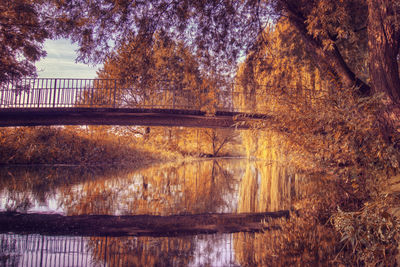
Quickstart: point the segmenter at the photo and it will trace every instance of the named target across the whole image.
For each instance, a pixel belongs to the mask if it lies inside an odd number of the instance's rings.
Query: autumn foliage
[[[302,209],[285,228],[288,232],[279,236],[277,245],[287,244],[271,253],[285,252],[289,249],[295,263],[295,254],[303,258],[308,253],[317,253],[310,258],[311,262],[320,261],[320,256],[329,257],[331,263],[336,261],[345,263],[358,262],[375,265],[379,263],[388,264],[394,260],[393,246],[397,245],[399,235],[397,215],[388,211],[398,205],[395,195],[388,199],[382,190],[389,181],[398,174],[400,156],[398,144],[400,136],[393,123],[388,123],[387,116],[390,112],[384,94],[376,94],[372,96],[359,96],[358,88],[345,87],[329,70],[316,66],[309,54],[305,53],[307,44],[301,41],[294,42],[296,35],[295,28],[285,19],[281,19],[275,27],[266,30],[263,38],[269,42],[264,48],[249,55],[246,61],[240,68],[237,76],[238,88],[244,92],[249,92],[247,99],[236,99],[236,103],[242,105],[257,103],[253,99],[265,99],[254,109],[259,112],[263,111],[273,117],[270,121],[257,123],[253,132],[243,133],[243,139],[248,148],[249,153],[267,159],[288,161],[303,175],[314,177],[313,190],[321,191],[320,183],[330,183],[331,192],[336,192],[331,196],[315,194],[310,191],[307,196],[298,200],[297,208]],[[352,57],[353,46],[343,44],[349,60],[360,74],[367,76],[369,72],[361,67],[367,61],[366,57],[356,55]],[[337,248],[326,246],[324,251],[316,252],[311,246],[323,242],[328,237],[337,244]],[[369,229],[384,228],[390,231],[390,237],[379,237],[379,233],[374,230],[363,231],[364,227]],[[331,236],[328,228],[335,228],[337,236]],[[358,254],[354,257],[349,256],[352,249]],[[311,232],[316,234],[306,237],[301,234]],[[310,223],[314,225],[312,230],[307,228]],[[328,222],[332,215],[335,223]],[[293,251],[294,247],[299,247],[299,252]],[[370,208],[368,203],[373,203],[374,208]],[[379,220],[383,225],[376,225]]]
[[[92,165],[102,165],[109,164],[128,165],[143,164],[146,160],[150,161],[155,159],[147,152],[116,141],[108,138],[108,140],[99,136],[90,135],[86,134],[84,130],[74,129],[67,129],[46,127],[28,128],[20,127],[22,128],[10,128],[2,129],[0,133],[0,154],[1,164],[27,164],[31,165],[40,164]]]
[[[292,219],[281,228],[287,231],[284,235],[265,237],[276,240],[275,246],[266,248],[259,244],[265,251],[253,259],[254,264],[263,264],[270,255],[293,256],[283,263],[297,264],[301,256],[308,263],[356,265],[394,265],[399,239],[398,193],[384,190],[390,182],[399,175],[400,159],[399,109],[400,97],[399,55],[400,49],[400,4],[394,0],[361,0],[339,1],[334,0],[204,1],[172,1],[161,0],[139,1],[96,1],[65,1],[43,1],[51,8],[43,9],[29,1],[6,2],[0,5],[2,44],[1,59],[6,71],[0,69],[0,83],[27,74],[34,74],[32,63],[44,55],[40,45],[50,32],[42,31],[41,11],[51,11],[60,26],[57,35],[71,37],[79,46],[79,60],[97,62],[105,59],[104,67],[99,73],[99,78],[118,78],[123,89],[115,96],[120,103],[149,106],[162,107],[161,97],[174,104],[206,110],[211,116],[215,110],[215,92],[229,80],[235,84],[235,90],[242,92],[230,103],[237,107],[244,107],[251,112],[266,114],[269,119],[255,122],[252,130],[242,132],[240,136],[248,156],[289,163],[299,175],[310,178],[306,184],[307,196],[299,196]],[[164,148],[187,155],[219,155],[229,153],[223,149],[227,143],[239,140],[233,132],[202,129],[196,132],[184,129],[135,128],[120,129],[117,135],[138,144],[145,143],[153,153],[162,143]],[[42,163],[47,159],[35,158],[34,149],[39,148],[56,159],[60,156],[56,145],[51,148],[39,147],[40,140],[56,140],[51,131],[32,133],[33,143],[24,138],[24,133],[2,132],[4,150],[1,155],[5,163],[11,163],[19,157]],[[83,152],[84,156],[68,150],[80,162],[95,163],[98,150],[110,153],[110,162],[114,162],[113,146],[122,147],[105,143],[93,145],[92,141],[84,140],[76,150],[81,153],[87,145],[92,150]],[[27,30],[25,24],[19,25],[20,13],[30,14],[28,23],[37,30]],[[74,147],[76,141],[68,134],[63,141]],[[2,25],[13,21],[11,33]],[[13,145],[18,142],[26,148],[23,152]],[[92,132],[97,134],[111,131],[107,128]],[[129,139],[126,132],[131,132],[133,138]],[[71,157],[65,162],[76,162]]]

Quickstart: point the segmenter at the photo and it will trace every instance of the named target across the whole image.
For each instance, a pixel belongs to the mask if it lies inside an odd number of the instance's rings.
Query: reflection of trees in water
[[[273,161],[269,163],[261,162],[247,163],[240,185],[239,195],[238,212],[254,212],[275,211],[289,208],[291,198],[295,193],[292,185],[295,181],[296,176],[291,174],[288,169],[283,167],[276,162]]]
[[[19,252],[17,249],[16,242],[13,240],[6,237],[8,236],[1,235],[0,238],[0,266],[19,266],[21,261],[21,253],[17,253]]]
[[[20,211],[27,211],[36,204],[45,206],[50,198],[58,201],[57,205],[61,207],[65,206],[69,214],[160,214],[213,212],[233,210],[225,206],[233,204],[231,200],[234,196],[237,172],[236,162],[222,160],[218,161],[205,160],[178,164],[172,163],[132,172],[112,169],[95,169],[72,167],[0,168],[0,177],[1,195],[9,210]]]
[[[82,237],[52,236],[2,234],[0,237],[0,266],[186,266],[192,259],[194,246],[192,237],[167,238],[139,237],[94,237],[90,238]]]
[[[186,266],[192,260],[194,245],[193,236],[186,237],[160,237],[156,238],[152,237],[92,237],[89,241],[88,246],[93,255],[93,260],[98,263],[105,263],[109,266]]]
[[[105,169],[102,167],[93,167],[89,168],[79,167],[68,167],[58,166],[48,167],[44,166],[30,167],[20,167],[6,167],[0,168],[0,194],[6,203],[7,209],[15,211],[27,211],[36,202],[42,205],[46,205],[48,199],[53,198],[57,195],[59,189],[64,188],[69,188],[74,185],[87,181],[103,180],[111,176],[117,176],[127,172],[124,170]]]
[[[247,164],[240,184],[238,210],[240,212],[252,212],[273,211],[289,209],[291,200],[295,197],[298,190],[297,183],[298,176],[293,174],[286,168],[274,161],[269,162],[271,163],[257,162],[253,164]],[[268,258],[268,247],[272,245],[274,241],[274,234],[280,231],[272,230],[267,235],[262,233],[237,233],[233,234],[233,240],[235,252],[235,257],[238,263],[244,266],[260,266],[271,265],[271,262],[266,261]]]
[[[294,196],[294,176],[289,175],[288,171],[274,164],[264,165],[266,163],[229,160],[206,161],[177,164],[167,164],[121,175],[97,176],[73,177],[67,178],[74,173],[63,172],[66,175],[42,175],[38,172],[31,176],[21,171],[23,179],[14,175],[13,180],[0,179],[3,188],[11,188],[16,192],[23,192],[27,189],[34,193],[41,189],[47,190],[44,195],[57,190],[61,192],[62,205],[66,207],[68,214],[113,214],[117,213],[134,214],[157,214],[219,212],[231,204],[233,198],[238,201],[233,206],[240,212],[254,212],[278,210],[288,208],[290,198]],[[110,266],[179,266],[186,265],[192,262],[196,250],[195,236],[166,238],[138,237],[111,238],[97,237],[89,238],[87,243],[91,256],[100,266],[105,262]],[[235,252],[234,260],[245,266],[256,266],[268,263],[269,252],[266,248],[273,244],[273,234],[236,233],[232,235],[232,248]],[[205,264],[214,260],[203,256]],[[203,247],[204,253],[210,247]],[[279,235],[277,230],[274,235]]]
[[[131,172],[112,169],[104,170],[60,167],[54,168],[21,168],[17,169],[5,168],[0,169],[0,185],[3,190],[2,194],[10,210],[27,211],[35,202],[45,206],[48,198],[56,198],[59,206],[64,207],[68,214],[150,214],[163,215],[181,213],[228,212],[253,212],[272,211],[287,208],[288,200],[293,192],[293,177],[284,169],[273,163],[251,162],[240,160],[206,160],[179,164],[171,163]]]
[[[318,177],[298,178],[297,174],[295,179],[301,179],[300,183],[291,181],[291,186],[295,188],[295,195],[292,195],[290,199],[294,202],[296,212],[291,213],[289,221],[283,218],[276,220],[270,220],[265,223],[268,225],[279,225],[280,228],[276,230],[268,230],[263,233],[237,233],[233,234],[235,254],[237,262],[244,266],[300,266],[304,265],[309,266],[324,266],[331,265],[343,247],[334,246],[338,243],[337,235],[329,226],[329,218],[330,214],[329,210],[335,209],[334,203],[340,203],[338,193],[340,190],[337,184],[334,180],[325,180]]]
[[[83,237],[53,236],[32,235],[0,234],[0,266],[61,266],[99,266],[93,263],[91,253],[88,248],[88,242],[87,238]]]
[[[235,233],[231,235],[233,235],[233,239],[235,254],[236,261],[243,266],[264,266],[265,262],[263,260],[265,256],[266,252],[266,248],[269,244],[271,240],[264,238],[262,234],[258,233]]]
[[[137,172],[133,172],[122,177],[98,181],[93,181],[86,182],[72,188],[67,188],[62,192],[63,204],[69,214],[143,214],[166,215],[181,213],[193,213],[216,212],[228,205],[225,195],[234,189],[234,182],[233,175],[224,164],[216,161],[197,161],[189,163],[169,164],[148,168]]]
[[[238,266],[235,260],[233,248],[233,243],[232,234],[216,234],[214,235],[202,235],[196,236],[196,247],[194,253],[194,261],[190,262],[189,266]]]
[[[236,266],[232,248],[233,244],[231,234],[172,237],[80,237],[0,234],[0,266],[100,266],[232,266]]]
[[[4,234],[0,234],[0,266],[125,266],[236,266],[233,251],[232,235],[226,234],[173,237],[82,237]]]

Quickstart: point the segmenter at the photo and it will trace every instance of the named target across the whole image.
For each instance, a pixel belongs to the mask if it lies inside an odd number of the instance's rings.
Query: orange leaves
[[[97,135],[96,137],[96,132],[89,133],[81,132],[75,129],[70,129],[42,127],[36,128],[28,128],[6,129],[7,135],[2,136],[1,148],[8,152],[0,155],[0,162],[7,164],[74,164],[78,165],[85,164],[91,165],[112,164],[124,164],[128,163],[133,164],[139,159],[145,161],[153,158],[148,153],[141,152],[125,143],[117,142],[116,137],[112,138],[110,134],[107,138]]]

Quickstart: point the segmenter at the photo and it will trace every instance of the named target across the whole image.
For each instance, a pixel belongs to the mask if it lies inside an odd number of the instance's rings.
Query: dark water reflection
[[[215,212],[232,213],[274,211],[290,208],[291,199],[295,198],[297,183],[296,177],[277,164],[242,160],[208,160],[185,163],[160,165],[138,171],[100,170],[61,167],[53,168],[4,168],[0,170],[0,191],[1,209],[26,212],[55,212],[67,215],[90,214],[132,215],[144,214],[157,215],[192,214]],[[10,266],[235,266],[258,265],[268,241],[263,239],[263,234],[247,233],[237,233],[175,237],[74,237],[4,234],[0,235],[0,266]]]
[[[239,266],[235,257],[233,236],[228,234],[218,235],[204,235],[181,237],[161,237],[157,238],[149,237],[81,237],[53,236],[0,234],[0,266]]]
[[[7,210],[31,212],[39,211],[46,212],[55,212],[67,215],[89,214],[130,215],[146,214],[155,215],[191,214],[217,212],[233,213],[238,212],[253,212],[274,211],[288,208],[295,191],[295,178],[277,164],[242,160],[208,160],[186,163],[160,165],[138,171],[102,170],[63,167],[45,168],[0,168],[0,190],[1,210]]]

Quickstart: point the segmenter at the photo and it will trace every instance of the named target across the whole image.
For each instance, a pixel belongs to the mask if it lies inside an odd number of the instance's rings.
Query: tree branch
[[[286,0],[281,0],[280,3],[284,11],[286,11],[289,22],[293,25],[303,39],[306,45],[306,48],[311,56],[313,57],[315,62],[322,67],[324,67],[319,64],[323,63],[328,69],[342,84],[344,86],[348,88],[356,88],[361,96],[369,95],[371,91],[370,86],[368,85],[357,77],[344,60],[336,44],[333,44],[333,50],[327,50],[323,48],[322,41],[314,37],[308,32],[305,18],[301,12],[294,7]]]

